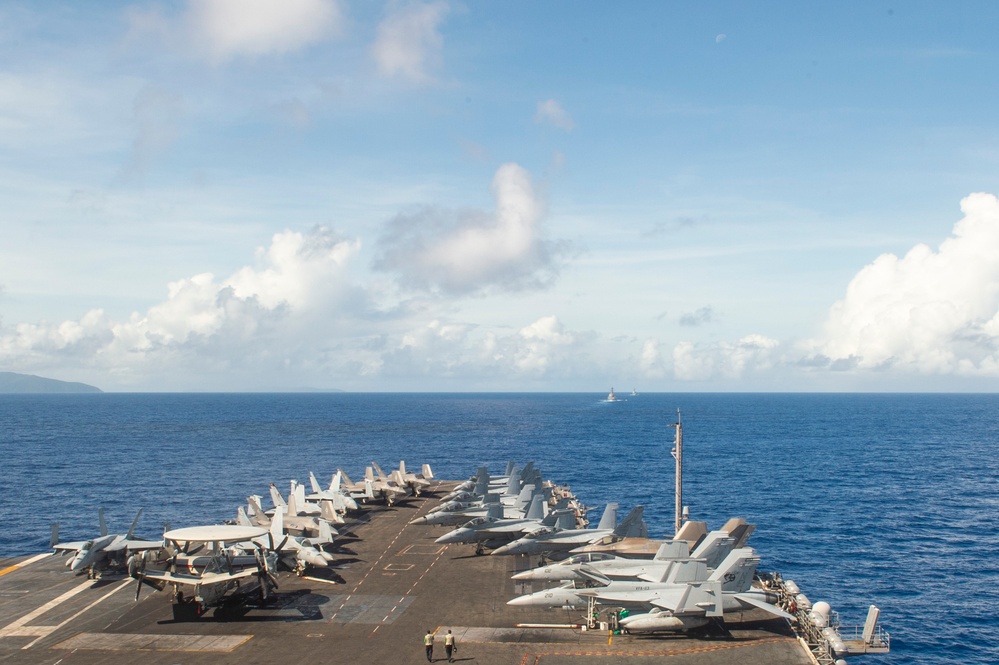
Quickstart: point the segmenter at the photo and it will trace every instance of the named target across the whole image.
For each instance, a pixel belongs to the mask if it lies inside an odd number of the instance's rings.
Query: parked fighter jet
[[[583,586],[578,583],[571,583],[512,599],[508,604],[516,606],[567,607],[585,607],[590,597],[601,604],[616,607],[657,608],[659,612],[649,611],[628,617],[621,622],[629,630],[688,630],[705,624],[713,617],[723,617],[723,612],[757,608],[788,619],[793,617],[774,605],[777,600],[775,595],[750,587],[759,559],[749,547],[732,551],[713,574],[708,576],[703,560],[678,561],[670,568],[666,579],[659,582],[637,581],[615,581],[594,572],[589,582],[600,586]]]
[[[500,504],[490,504],[494,513],[471,520],[462,526],[436,539],[435,544],[473,543],[477,544],[476,553],[481,554],[485,548],[494,548],[512,541],[529,532],[545,527],[554,527],[561,515],[564,524],[574,527],[574,518],[571,511],[563,510],[547,513],[547,503],[542,495],[535,495],[525,516],[520,518],[503,518]]]
[[[384,475],[378,467],[378,476],[376,479],[373,467],[370,466],[365,468],[365,483],[370,485],[372,491],[375,497],[385,501],[386,505],[390,506],[396,501],[408,495],[408,491],[396,476],[397,472],[393,472],[393,478]]]
[[[414,496],[418,496],[431,486],[434,476],[431,468],[429,464],[423,464],[420,474],[407,472],[405,462],[401,460],[399,464],[398,471],[404,486],[408,487],[410,491]]]
[[[342,515],[351,510],[357,510],[358,506],[357,502],[345,489],[341,488],[341,474],[338,472],[333,474],[328,489],[323,490],[316,479],[314,474],[311,471],[309,475],[312,490],[312,494],[306,496],[307,499],[315,502],[331,501],[335,511]]]
[[[410,523],[414,525],[424,524],[431,525],[451,526],[462,525],[475,518],[484,517],[494,510],[493,506],[499,506],[499,512],[492,516],[501,519],[522,519],[525,513],[529,508],[535,492],[534,487],[526,487],[509,503],[504,502],[505,496],[492,493],[486,495],[481,502],[470,504],[452,502],[443,509],[431,512],[424,516],[414,519]]]
[[[617,503],[609,503],[605,509],[602,519],[596,529],[566,529],[557,531],[547,528],[542,529],[516,540],[493,551],[491,555],[526,554],[545,554],[557,551],[567,551],[584,544],[596,541],[606,535],[632,536],[647,535],[647,528],[642,518],[644,506],[636,506],[621,523],[616,525]]]
[[[374,500],[373,490],[371,481],[366,479],[358,483],[354,483],[346,473],[339,467],[336,472],[340,477],[341,481],[341,487],[353,498],[365,502]]]
[[[130,560],[130,572],[137,580],[136,601],[144,583],[161,590],[170,585],[173,589],[173,615],[175,620],[181,621],[199,618],[208,608],[221,606],[229,597],[245,601],[247,593],[257,589],[262,602],[266,602],[272,589],[277,588],[277,582],[271,572],[276,565],[277,555],[261,547],[254,549],[252,557],[227,548],[227,544],[251,541],[267,534],[263,528],[232,525],[190,527],[171,530],[164,534],[165,547],[157,552],[147,551]],[[257,585],[242,585],[249,578],[256,578]]]
[[[332,543],[334,532],[325,521],[321,520],[319,534],[316,538],[305,538],[288,534],[283,527],[284,514],[279,511],[273,515],[268,533],[245,543],[235,545],[245,552],[252,552],[254,548],[263,548],[277,552],[279,563],[300,576],[304,575],[308,567],[325,568],[334,560],[333,556],[321,549],[322,545]],[[243,526],[252,526],[246,516],[241,512],[239,524]]]
[[[59,542],[59,526],[57,522],[52,525],[50,545],[55,551],[64,554],[73,552],[74,556],[66,562],[73,572],[80,573],[86,570],[88,579],[99,577],[101,572],[110,568],[125,568],[129,556],[132,552],[160,548],[163,544],[162,540],[156,541],[137,540],[133,538],[133,532],[142,513],[140,509],[126,534],[109,534],[105,521],[103,508],[99,508],[98,512],[100,527],[100,536],[85,541]]]
[[[248,505],[246,513],[252,525],[262,527],[269,528],[274,515],[282,512],[285,531],[296,536],[307,537],[317,537],[320,532],[320,523],[325,521],[331,524],[344,522],[328,504],[323,508],[320,516],[301,515],[293,514],[295,508],[294,501],[283,507],[277,506],[274,510],[265,512],[260,505],[260,496],[253,495],[247,498]]]
[[[615,580],[628,579],[652,581],[659,581],[665,578],[673,562],[691,559],[703,559],[709,571],[713,571],[734,548],[735,541],[726,531],[721,530],[710,533],[693,552],[689,551],[688,543],[684,540],[667,541],[662,544],[652,560],[619,557],[604,553],[589,553],[575,554],[560,562],[515,574],[512,579],[520,581],[589,581],[593,572]]]

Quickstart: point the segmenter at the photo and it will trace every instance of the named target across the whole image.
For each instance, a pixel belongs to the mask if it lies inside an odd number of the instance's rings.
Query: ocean
[[[59,521],[62,539],[86,539],[98,533],[97,509],[103,506],[111,532],[126,532],[139,507],[144,509],[135,535],[154,539],[166,523],[179,527],[231,519],[249,494],[267,495],[270,481],[286,493],[290,478],[307,482],[309,470],[326,483],[338,466],[356,479],[373,459],[387,470],[403,459],[413,471],[428,461],[439,478],[464,479],[483,463],[499,474],[509,461],[535,461],[547,478],[571,485],[578,497],[599,512],[607,501],[620,502],[622,513],[642,504],[653,537],[671,533],[674,508],[673,424],[681,411],[684,433],[684,498],[692,516],[717,529],[730,517],[743,517],[758,526],[749,542],[762,556],[761,570],[776,571],[797,582],[812,601],[827,600],[846,625],[863,623],[870,603],[881,608],[881,623],[892,635],[892,654],[860,658],[869,663],[999,663],[999,624],[992,615],[999,603],[999,394],[638,394],[607,403],[605,394],[323,394],[150,394],[0,395],[0,558],[46,551],[52,522]]]

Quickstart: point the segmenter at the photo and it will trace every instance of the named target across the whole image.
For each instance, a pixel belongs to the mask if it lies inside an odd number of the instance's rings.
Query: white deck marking
[[[47,557],[52,556],[52,553],[42,553],[21,562],[0,570],[0,576],[2,576]]]
[[[0,629],[0,637],[25,636],[30,636],[38,638],[21,648],[26,649],[34,646],[37,642],[81,615],[118,591],[130,585],[131,579],[126,579],[108,592],[82,609],[56,625],[38,625],[28,626],[27,624],[35,620],[85,590],[92,587],[93,581],[89,580],[80,584],[69,591],[39,607],[4,627]]]

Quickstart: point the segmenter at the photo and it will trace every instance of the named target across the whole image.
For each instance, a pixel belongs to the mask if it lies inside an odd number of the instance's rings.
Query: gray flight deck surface
[[[635,656],[642,665],[727,664],[803,665],[813,662],[782,619],[738,624],[727,615],[728,635],[718,631],[707,637],[616,635],[609,640],[607,632],[572,629],[516,628],[516,624],[571,624],[579,621],[581,612],[506,606],[506,601],[533,588],[510,580],[511,573],[537,564],[537,558],[476,556],[472,545],[436,545],[433,540],[446,531],[441,527],[407,525],[412,518],[424,514],[438,502],[431,494],[388,507],[371,505],[337,542],[338,569],[312,578],[279,573],[280,586],[271,605],[223,622],[209,615],[195,622],[173,622],[168,593],[143,587],[139,602],[134,601],[136,580],[111,577],[95,582],[70,573],[59,556],[0,560],[0,663],[79,665],[98,663],[275,665],[286,663],[417,664],[426,662],[422,638],[428,629],[436,632],[434,660],[445,662],[443,638],[449,627],[457,637],[456,662],[519,665],[610,664]],[[452,482],[434,484],[438,494],[455,486]]]

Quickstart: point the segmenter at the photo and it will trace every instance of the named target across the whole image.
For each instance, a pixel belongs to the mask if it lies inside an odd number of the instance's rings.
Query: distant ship
[[[613,387],[612,387],[607,397],[607,401],[616,401],[617,399]]]
[[[631,393],[632,396],[637,396],[637,392],[634,388]]]

